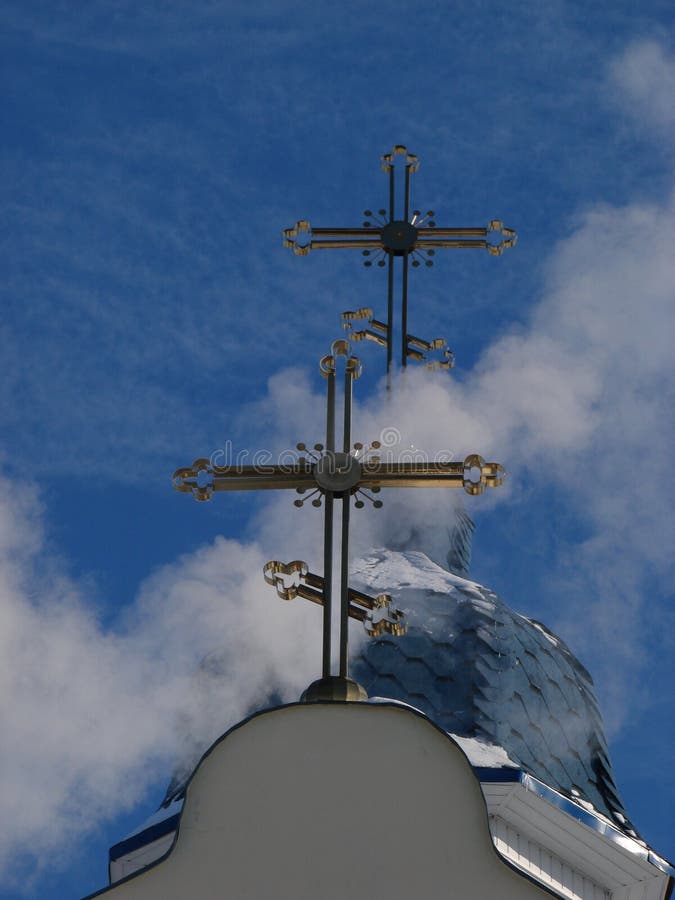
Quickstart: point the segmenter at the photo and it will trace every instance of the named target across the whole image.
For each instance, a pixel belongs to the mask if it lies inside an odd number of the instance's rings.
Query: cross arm
[[[439,248],[486,249],[492,255],[501,255],[503,251],[515,245],[518,236],[514,230],[505,226],[501,220],[493,219],[484,227],[437,227],[433,221],[427,226],[422,226],[422,220],[416,224],[415,216],[411,222],[390,222],[378,227],[366,222],[363,227],[347,227],[313,228],[307,220],[299,220],[295,226],[283,231],[283,245],[293,250],[296,255],[305,256],[313,249],[378,249],[396,254]],[[498,241],[488,239],[491,234],[497,234],[502,239]]]
[[[173,484],[177,491],[190,494],[198,501],[208,501],[214,493],[223,491],[294,490],[302,494],[309,490],[322,492],[328,489],[353,493],[364,489],[376,492],[385,487],[429,487],[462,488],[471,495],[481,494],[485,488],[501,486],[505,475],[504,469],[499,463],[487,462],[477,454],[471,454],[463,461],[435,462],[383,462],[377,458],[365,459],[361,463],[347,455],[335,469],[330,457],[326,457],[328,464],[322,469],[305,458],[291,465],[216,467],[206,458],[198,459],[189,467],[180,468],[174,473]],[[343,487],[340,482],[340,475],[347,479]],[[334,485],[325,479],[337,479]],[[295,505],[302,505],[303,500],[297,500]]]
[[[454,365],[454,355],[451,349],[447,345],[445,339],[440,338],[429,341],[407,333],[406,350],[406,356],[420,362],[425,362],[427,367],[431,369],[439,369],[450,370]],[[440,359],[428,361],[427,354],[434,351],[440,351],[441,357]]]
[[[249,491],[283,489],[303,491],[316,486],[311,465],[305,459],[291,465],[241,466],[222,467],[214,466],[206,457],[194,461],[191,466],[177,469],[173,476],[173,486],[177,491],[192,494],[196,500],[203,501],[209,500],[214,492],[227,491]]]
[[[289,601],[299,596],[310,601],[323,606],[325,602],[324,590],[325,586],[324,578],[309,571],[307,563],[297,559],[287,564],[273,559],[263,566],[263,575],[266,583],[274,587],[280,598]],[[349,587],[348,594],[348,616],[363,623],[366,632],[372,637],[385,632],[398,636],[406,634],[405,614],[392,606],[393,601],[391,595],[385,593],[373,597]]]
[[[350,332],[349,339],[352,341],[357,342],[363,340],[369,340],[383,347],[388,347],[388,342],[387,338],[373,331],[367,330],[361,330],[359,331]]]
[[[431,248],[487,249],[490,254],[497,256],[502,254],[504,250],[515,246],[517,239],[517,234],[514,230],[505,226],[502,221],[493,219],[486,228],[464,228],[420,227],[417,231],[416,250],[423,250]],[[488,240],[490,233],[497,233],[502,239],[497,242]]]
[[[348,337],[350,341],[370,340],[380,345],[386,347],[388,343],[389,329],[386,323],[380,321],[373,318],[373,309],[364,307],[354,311],[344,311],[341,316],[343,328],[348,332]],[[354,331],[352,322],[366,320],[370,329]]]
[[[313,228],[307,220],[299,220],[294,227],[286,229],[282,232],[284,246],[293,250],[296,255],[301,256],[307,255],[312,249],[367,248],[377,248],[381,245],[379,230],[367,226],[359,227]],[[297,242],[302,235],[308,236],[302,243]]]
[[[487,462],[477,454],[472,454],[463,461],[439,462],[401,462],[393,463],[377,461],[364,461],[359,487],[377,491],[382,488],[427,487],[462,488],[471,495],[481,494],[485,488],[496,487],[502,484],[505,474],[504,467],[500,463]]]
[[[386,323],[373,318],[373,310],[367,306],[354,310],[344,311],[341,316],[343,328],[348,332],[348,339],[353,342],[369,340],[383,347],[389,347],[389,329]],[[428,340],[406,333],[406,358],[411,358],[418,362],[424,362],[427,368],[449,370],[454,366],[454,356],[445,339],[439,338]],[[362,330],[354,330],[354,323],[365,320],[369,328]],[[440,359],[430,360],[427,354],[440,351]]]

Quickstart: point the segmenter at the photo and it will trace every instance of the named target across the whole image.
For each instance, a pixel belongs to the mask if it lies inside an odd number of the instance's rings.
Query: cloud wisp
[[[672,99],[675,94],[675,55],[668,53],[659,41],[645,38],[634,42],[627,46],[622,54],[612,61],[608,69],[608,87],[612,98],[621,109],[625,110],[629,117],[642,128],[654,129],[658,132],[672,132],[675,127],[675,106]]]

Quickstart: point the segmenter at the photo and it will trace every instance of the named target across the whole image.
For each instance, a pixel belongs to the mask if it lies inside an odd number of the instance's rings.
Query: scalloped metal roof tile
[[[356,582],[366,590],[388,590],[409,616],[409,634],[396,640],[400,652],[391,652],[392,638],[374,639],[364,644],[352,662],[352,674],[370,693],[412,703],[447,730],[500,744],[524,769],[567,796],[581,796],[625,832],[635,833],[621,802],[608,758],[602,722],[590,675],[560,638],[540,623],[515,613],[492,592],[473,582],[464,581],[435,565],[422,553],[383,550],[369,556],[369,567],[355,565]],[[405,569],[406,587],[400,587],[396,575]]]

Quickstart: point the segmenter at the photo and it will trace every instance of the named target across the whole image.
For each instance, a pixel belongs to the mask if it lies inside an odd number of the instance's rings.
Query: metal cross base
[[[306,454],[293,465],[216,467],[204,458],[174,472],[173,483],[178,491],[191,494],[199,501],[209,500],[216,491],[271,489],[294,489],[302,495],[311,490],[310,495],[294,501],[300,507],[311,497],[313,506],[324,505],[324,578],[309,572],[305,562],[297,561],[286,565],[274,560],[265,566],[264,576],[284,600],[302,596],[323,606],[323,674],[308,699],[333,699],[363,699],[365,692],[348,679],[348,621],[350,617],[362,620],[371,633],[403,633],[402,613],[390,608],[390,599],[386,594],[374,599],[348,587],[350,498],[355,497],[355,508],[363,507],[365,497],[377,508],[383,503],[372,496],[387,487],[428,487],[461,488],[474,495],[503,483],[504,468],[473,453],[461,462],[386,462],[373,453],[381,446],[375,441],[365,450],[362,444],[351,445],[352,393],[353,381],[360,376],[361,366],[346,340],[339,340],[332,345],[330,354],[321,359],[320,372],[327,382],[326,440],[309,451],[303,443],[297,447]],[[342,502],[340,585],[339,668],[337,677],[331,672],[334,535],[334,503],[336,499]],[[335,382],[338,357],[344,359],[344,408],[341,450],[336,450],[336,423]],[[385,610],[379,620],[374,617],[374,610]]]
[[[346,676],[329,675],[312,682],[300,697],[300,701],[305,703],[320,702],[351,702],[368,700],[368,695],[364,688],[354,680]]]
[[[419,159],[402,145],[395,145],[392,152],[382,156],[382,167],[389,178],[389,210],[381,209],[375,215],[371,209],[364,210],[365,219],[361,227],[343,227],[313,228],[307,220],[299,220],[295,226],[283,231],[283,244],[299,256],[307,256],[311,250],[326,249],[360,249],[365,259],[364,266],[371,267],[374,261],[380,267],[388,266],[388,292],[387,319],[378,330],[387,349],[387,375],[391,375],[393,358],[394,282],[394,259],[400,256],[402,263],[400,326],[401,337],[400,366],[405,370],[409,357],[416,358],[410,351],[410,336],[408,332],[408,280],[409,262],[415,269],[423,262],[428,267],[433,266],[433,257],[438,248],[473,249],[485,249],[491,256],[499,256],[507,249],[516,245],[517,234],[497,219],[492,219],[486,227],[439,227],[434,220],[435,213],[431,209],[423,215],[420,210],[410,211],[410,176],[419,168]],[[404,158],[403,216],[396,216],[395,170],[394,159],[397,155]]]

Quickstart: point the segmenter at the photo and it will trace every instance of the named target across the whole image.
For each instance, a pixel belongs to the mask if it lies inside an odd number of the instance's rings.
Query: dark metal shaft
[[[340,668],[339,673],[341,677],[348,677],[348,633],[349,611],[349,529],[350,507],[350,495],[346,494],[342,499],[342,523],[341,546],[341,583],[340,616]]]
[[[395,202],[394,179],[394,166],[391,164],[389,171],[389,221],[393,223],[395,216]]]
[[[348,673],[348,652],[349,590],[349,540],[350,494],[346,491],[342,496],[341,570],[340,615],[340,632],[339,636],[340,656],[340,676],[346,678]],[[349,454],[351,446],[352,402],[353,384],[353,370],[347,365],[345,370],[344,391],[343,448],[343,452]]]
[[[404,212],[404,217],[405,221],[409,221],[410,216],[409,212],[410,200],[410,173],[411,167],[408,163],[405,168],[405,189]]]
[[[326,431],[326,451],[335,451],[335,373],[333,372],[327,376],[327,408]]]
[[[324,551],[324,598],[323,621],[323,676],[328,677],[331,673],[332,606],[333,554],[333,525],[334,497],[331,491],[325,493]],[[327,408],[326,431],[326,452],[334,452],[335,448],[335,370],[327,375]]]
[[[394,285],[394,257],[389,253],[388,260],[388,279],[387,310],[387,390],[391,390],[391,380],[393,357],[393,327],[394,305],[393,287]]]
[[[344,390],[344,408],[343,431],[343,453],[349,454],[351,447],[351,431],[352,409],[352,401],[353,371],[347,366],[345,371]]]
[[[323,616],[323,645],[322,668],[323,678],[331,675],[331,647],[332,625],[332,589],[333,567],[333,514],[334,500],[332,492],[326,492],[324,502],[325,511],[324,532],[324,586],[323,591],[324,595]]]
[[[408,332],[407,333],[408,323],[408,261],[409,255],[407,252],[403,257],[402,262],[403,266],[402,277],[401,318],[401,346],[402,350],[401,359],[401,366],[404,371],[407,366]]]

